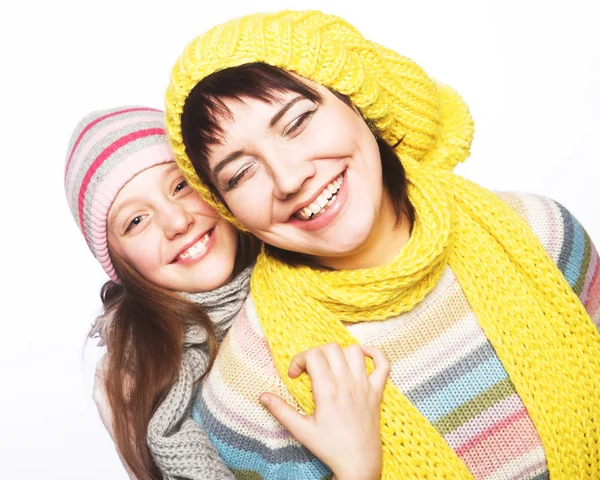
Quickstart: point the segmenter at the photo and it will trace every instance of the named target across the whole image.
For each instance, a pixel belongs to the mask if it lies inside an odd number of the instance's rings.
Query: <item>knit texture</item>
[[[205,431],[199,424],[191,419],[191,404],[198,380],[205,373],[209,359],[206,331],[196,325],[187,324],[185,328],[182,361],[179,374],[173,386],[149,422],[147,440],[151,453],[165,480],[218,480],[234,478],[231,472],[223,462],[218,452],[209,440]],[[189,300],[202,305],[206,310],[214,326],[218,341],[221,341],[233,323],[249,293],[251,268],[247,268],[228,284],[213,291],[192,294],[182,293]],[[105,339],[111,320],[110,315],[103,315],[96,320],[95,329],[101,340]],[[111,419],[103,391],[95,393],[102,418]]]
[[[303,410],[310,413],[314,407],[309,378],[305,374],[293,381],[285,374],[294,353],[334,341],[346,346],[357,342],[341,322],[378,321],[412,310],[434,289],[448,266],[452,269],[469,304],[523,402],[539,434],[552,479],[597,478],[600,467],[599,439],[600,411],[600,337],[582,303],[523,219],[492,193],[449,172],[468,155],[474,127],[466,105],[452,89],[435,84],[415,63],[364,38],[343,20],[316,12],[284,12],[270,15],[253,15],[222,24],[192,41],[174,67],[166,97],[167,128],[177,160],[192,185],[229,220],[232,215],[210,193],[195,174],[181,138],[181,116],[186,98],[199,81],[217,70],[251,62],[262,62],[287,69],[348,96],[387,143],[395,147],[407,172],[409,198],[417,214],[410,241],[390,264],[372,269],[328,272],[286,265],[263,254],[259,257],[251,282],[258,318],[264,331],[278,371],[288,389]],[[472,478],[470,471],[426,418],[390,381],[385,389],[381,412],[384,465],[382,478]]]
[[[155,165],[175,161],[167,140],[164,123],[164,115],[162,111],[146,107],[131,106],[114,108],[90,113],[78,123],[72,134],[66,157],[64,183],[67,200],[72,213],[90,249],[110,278],[114,281],[118,281],[107,249],[107,217],[109,209],[121,188],[138,173]]]
[[[548,472],[543,445],[535,427],[507,372],[479,324],[451,268],[447,266],[435,288],[412,310],[380,322],[366,322],[350,325],[347,330],[362,344],[380,347],[392,362],[391,381],[433,426],[478,480],[507,479],[515,480],[548,479]],[[291,479],[313,480],[329,477],[330,470],[294,439],[256,400],[261,392],[267,390],[280,395],[296,408],[300,409],[277,372],[252,302],[248,301],[222,345],[214,368],[203,384],[196,398],[193,415],[204,427],[223,458],[238,478]],[[582,227],[567,210],[550,200],[532,195],[501,193],[501,198],[523,216],[579,297],[596,324],[600,323],[600,271],[597,252]],[[598,478],[582,476],[575,478]]]
[[[188,325],[185,330],[183,355],[180,371],[175,383],[149,422],[147,439],[150,450],[165,479],[170,480],[218,480],[234,478],[209,440],[203,428],[191,419],[189,414],[193,396],[197,383],[206,370],[209,361],[206,332],[196,325],[192,326]],[[222,339],[242,306],[249,292],[251,269],[247,268],[228,284],[213,291],[193,294],[183,294],[186,298],[202,305],[213,322],[218,338]]]
[[[252,288],[258,314],[279,372],[290,391],[305,411],[311,412],[314,406],[308,377],[291,380],[284,375],[294,353],[317,345],[337,341],[344,347],[357,341],[341,323],[380,320],[413,309],[438,282],[447,265],[452,269],[477,319],[516,388],[541,438],[552,479],[597,478],[600,472],[599,433],[600,399],[600,337],[579,299],[523,220],[509,207],[491,193],[450,173],[436,171],[404,159],[409,183],[409,197],[416,210],[416,219],[410,241],[389,265],[372,269],[341,272],[323,272],[304,267],[292,268],[266,256],[259,258],[253,275]],[[464,466],[413,404],[389,382],[382,403],[382,439],[384,447],[384,479],[417,474],[424,478],[470,478]],[[303,298],[301,309],[293,298]]]
[[[198,177],[186,153],[181,131],[181,116],[188,94],[202,79],[218,70],[253,62],[261,62],[291,71],[346,95],[378,131],[383,139],[391,145],[401,142],[396,150],[400,157],[409,156],[423,163],[450,169],[468,156],[474,130],[473,123],[467,107],[457,93],[449,87],[435,82],[413,61],[366,39],[352,26],[340,18],[315,11],[285,11],[273,14],[254,14],[222,24],[199,36],[190,43],[172,69],[171,80],[166,93],[166,122],[170,141],[178,162],[190,185],[200,192],[204,199],[237,227],[244,229],[227,208],[216,199]]]

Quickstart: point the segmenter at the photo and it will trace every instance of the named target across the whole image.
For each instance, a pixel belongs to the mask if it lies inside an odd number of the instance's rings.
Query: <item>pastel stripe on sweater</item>
[[[352,327],[348,327],[360,342],[376,346],[384,350],[392,362],[391,380],[436,428],[465,464],[476,479],[486,479],[509,462],[516,462],[523,470],[532,469],[532,476],[543,473],[543,469],[533,469],[533,463],[540,463],[540,458],[530,456],[531,451],[541,446],[541,442],[505,370],[469,308],[468,303],[452,271],[447,267],[441,280],[431,293],[412,311],[400,316],[393,330],[367,341]],[[418,378],[407,376],[407,372],[415,372]],[[370,324],[365,322],[363,328]]]
[[[397,317],[378,322],[366,322],[347,327],[362,344],[379,346],[392,362],[391,380],[435,427],[477,480],[527,480],[548,478],[545,455],[540,439],[519,396],[493,348],[480,327],[451,269],[447,268],[433,291],[411,311]],[[257,399],[262,391],[271,391],[284,397],[293,406],[300,408],[287,392],[276,372],[250,298],[222,346],[214,368],[197,394],[193,417],[204,426],[227,464],[239,478],[264,478],[319,479],[329,474],[328,468],[297,442],[262,408]],[[538,196],[519,194],[499,194],[503,199],[524,217],[572,286],[576,290],[593,319],[597,320],[600,286],[598,278],[598,255],[588,236],[570,213],[553,201]]]
[[[218,359],[209,377],[198,391],[191,416],[203,426],[225,462],[238,478],[290,479],[294,480],[330,478],[330,470],[292,437],[256,400],[262,391],[269,391],[280,395],[293,404],[293,399],[285,391],[271,360],[265,339],[261,336],[255,312],[251,305],[246,304],[221,346]],[[258,379],[257,383],[247,384],[241,379],[236,381],[234,374],[244,372],[244,378]],[[272,378],[273,382],[263,381]],[[255,322],[249,321],[250,316]]]
[[[598,252],[587,233],[579,222],[570,212],[557,202],[544,197],[527,194],[501,193],[501,198],[527,220],[530,225],[571,286],[580,298],[595,325],[600,326],[600,264]],[[556,236],[560,234],[559,238],[551,238]]]

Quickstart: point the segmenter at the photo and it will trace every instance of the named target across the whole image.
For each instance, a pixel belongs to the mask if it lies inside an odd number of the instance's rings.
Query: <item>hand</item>
[[[333,470],[336,480],[364,480],[379,479],[382,471],[382,449],[380,431],[380,408],[383,392],[390,369],[390,364],[382,351],[374,347],[352,345],[342,350],[338,344],[334,343],[302,352],[293,358],[288,371],[289,378],[296,378],[304,371],[311,377],[315,408],[312,416],[302,415],[292,408],[279,396],[266,392],[260,395],[260,400],[274,417],[301,443]],[[371,374],[367,375],[364,356],[372,358],[376,367]]]

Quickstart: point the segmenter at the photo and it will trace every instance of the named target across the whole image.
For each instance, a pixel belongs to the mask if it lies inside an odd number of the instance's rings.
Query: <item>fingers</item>
[[[349,386],[347,381],[350,377],[361,383],[368,381],[378,392],[382,392],[390,372],[390,365],[384,353],[376,347],[354,344],[342,349],[338,343],[332,343],[302,352],[293,357],[288,372],[289,378],[295,378],[305,371],[310,376],[315,397],[330,392],[334,385],[343,386]],[[376,368],[368,375],[365,356],[373,359]]]
[[[365,361],[365,354],[362,347],[357,344],[348,346],[344,349],[344,353],[348,367],[354,379],[365,382],[368,380]]]
[[[267,409],[299,442],[304,443],[310,434],[311,428],[311,423],[309,417],[306,417],[299,413],[291,407],[280,397],[272,393],[264,392],[259,397],[259,399]]]
[[[320,347],[326,357],[333,375],[338,378],[346,378],[350,373],[345,352],[338,343],[330,343]]]
[[[294,356],[291,361],[288,371],[288,376],[291,378],[297,378],[301,373],[306,372],[312,377],[312,376],[321,372],[329,372],[330,370],[329,364],[322,350],[319,347],[304,351]]]
[[[389,361],[383,352],[383,351],[378,348],[370,346],[362,346],[362,349],[365,355],[374,360],[375,368],[369,376],[369,380],[375,389],[381,392],[383,392],[387,379],[390,373],[391,367]]]
[[[322,399],[332,394],[335,390],[335,378],[332,373],[327,359],[323,351],[319,348],[315,348],[300,353],[292,359],[288,372],[289,378],[295,378],[305,371],[310,377],[314,399],[317,403]]]
[[[305,371],[312,377],[316,374],[322,373],[322,369],[326,366],[333,375],[337,377],[343,377],[349,373],[347,361],[344,352],[338,343],[331,343],[299,353],[292,360],[288,372],[289,378],[295,378]]]

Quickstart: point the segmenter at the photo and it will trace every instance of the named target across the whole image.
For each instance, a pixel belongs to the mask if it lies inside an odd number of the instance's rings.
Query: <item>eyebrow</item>
[[[138,201],[138,198],[134,197],[129,199],[118,205],[117,209],[112,212],[111,213],[108,219],[108,223],[113,222],[120,215],[122,211],[126,209],[129,205]],[[175,171],[178,170],[177,164],[174,161],[171,166],[163,171],[160,176],[161,180],[165,179]]]
[[[298,102],[306,98],[302,94],[297,96],[285,104],[271,119],[269,123],[269,127],[271,128],[286,114],[288,110],[292,107]],[[212,172],[212,176],[216,179],[221,171],[230,163],[235,160],[242,156],[244,152],[242,150],[238,150],[233,152],[228,155],[216,165]]]
[[[107,224],[109,225],[117,219],[123,210],[124,210],[131,204],[135,202],[135,198],[131,198],[121,203],[115,211],[111,212],[111,215],[109,216]]]
[[[178,170],[178,167],[176,163],[174,162],[172,162],[172,164],[162,172],[161,177],[161,179],[164,179],[169,175],[175,170]]]
[[[280,109],[272,118],[269,124],[269,127],[273,127],[285,114],[293,105],[307,97],[300,95],[291,100]]]

